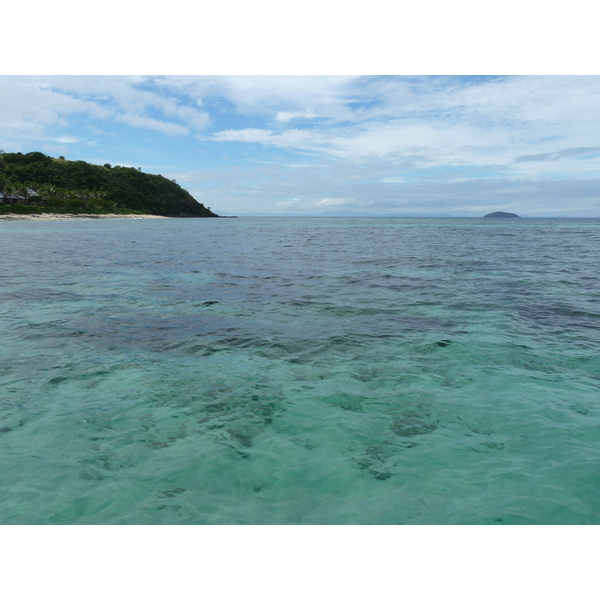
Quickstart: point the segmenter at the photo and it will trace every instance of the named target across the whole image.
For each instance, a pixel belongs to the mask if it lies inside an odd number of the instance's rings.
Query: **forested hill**
[[[46,212],[69,213],[141,213],[175,217],[218,217],[211,210],[198,202],[175,182],[160,175],[146,174],[133,167],[112,166],[108,163],[103,166],[90,164],[83,161],[71,161],[47,156],[40,152],[31,152],[27,154],[17,153],[0,153],[0,213],[13,212],[25,213]]]

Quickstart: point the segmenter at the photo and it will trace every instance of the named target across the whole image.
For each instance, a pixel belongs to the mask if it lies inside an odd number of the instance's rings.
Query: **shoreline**
[[[86,214],[54,213],[24,214],[9,213],[0,215],[0,221],[46,221],[69,220],[98,219],[126,219],[130,218],[137,219],[166,219],[170,217],[146,214],[116,214],[112,213],[106,214]]]

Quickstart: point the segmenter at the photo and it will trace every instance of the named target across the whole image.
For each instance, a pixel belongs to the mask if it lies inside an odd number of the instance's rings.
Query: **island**
[[[487,214],[482,218],[521,218],[517,215],[518,214],[499,211],[491,213]]]
[[[138,216],[202,218],[219,216],[197,201],[175,181],[159,175],[145,173],[134,167],[90,164],[84,161],[70,161],[63,157],[53,158],[40,152],[20,153],[0,153],[0,218],[21,215],[33,218],[44,218],[51,215],[81,218],[102,218]]]

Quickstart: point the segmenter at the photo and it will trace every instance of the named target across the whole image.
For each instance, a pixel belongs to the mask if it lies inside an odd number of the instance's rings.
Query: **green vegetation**
[[[499,211],[487,214],[482,218],[519,218],[518,214]]]
[[[89,164],[83,161],[69,161],[62,158],[56,159],[39,152],[26,153],[0,153],[0,193],[0,214],[12,213],[25,214],[45,213],[136,214],[150,214],[174,217],[218,217],[210,209],[199,203],[185,190],[176,183],[160,175],[145,174],[133,167],[112,166],[108,163],[103,166]]]

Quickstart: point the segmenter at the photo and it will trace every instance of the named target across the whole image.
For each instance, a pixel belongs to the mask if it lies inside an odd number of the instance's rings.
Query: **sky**
[[[46,154],[95,163],[140,167],[144,172],[159,173],[175,180],[202,203],[222,215],[391,216],[479,216],[498,209],[526,216],[600,216],[600,76],[443,76],[167,75],[136,76],[114,75],[4,75],[0,77],[0,149],[9,152],[42,151]]]

